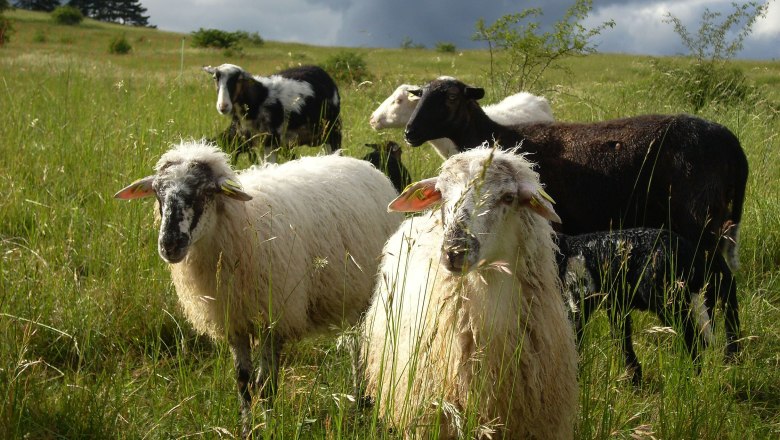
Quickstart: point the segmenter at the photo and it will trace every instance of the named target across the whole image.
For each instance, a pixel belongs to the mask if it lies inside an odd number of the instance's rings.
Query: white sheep
[[[577,360],[573,331],[566,314],[554,254],[553,232],[549,220],[559,221],[529,162],[521,155],[482,147],[449,158],[443,165],[440,175],[414,184],[390,204],[390,209],[409,212],[422,211],[441,202],[442,210],[406,220],[385,245],[373,301],[364,321],[363,334],[367,389],[378,404],[380,416],[412,437],[426,438],[437,433],[441,438],[480,437],[496,429],[500,438],[572,439],[578,399]],[[476,413],[477,432],[464,432],[463,413]]]
[[[522,92],[508,96],[498,103],[483,107],[484,112],[492,119],[501,125],[512,125],[525,122],[535,122],[554,121],[552,109],[547,99],[527,92]],[[407,84],[402,84],[375,109],[369,120],[371,127],[375,130],[381,130],[391,128],[404,128],[408,122],[420,98],[410,93],[410,91],[422,89],[421,87]],[[455,144],[446,137],[429,141],[439,155],[444,159],[459,152]]]
[[[250,341],[259,336],[262,352],[254,386],[260,388],[264,397],[271,398],[275,392],[279,355],[284,343],[333,327],[355,324],[369,305],[379,256],[384,243],[401,222],[400,214],[386,215],[386,203],[397,195],[389,180],[366,161],[335,155],[303,158],[280,165],[268,165],[237,174],[228,166],[228,157],[214,146],[201,142],[184,142],[164,154],[156,165],[156,174],[140,179],[117,193],[115,197],[122,199],[156,196],[159,208],[160,226],[158,249],[163,260],[169,263],[179,301],[188,319],[197,330],[216,339],[227,339],[235,361],[244,435],[251,432],[251,404],[250,385],[252,370]]]

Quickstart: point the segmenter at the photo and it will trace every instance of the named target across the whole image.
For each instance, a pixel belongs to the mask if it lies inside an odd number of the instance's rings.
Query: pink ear
[[[419,212],[428,208],[432,205],[441,200],[441,193],[435,188],[437,177],[420,181],[410,185],[395,199],[388,205],[388,211],[407,212]]]
[[[546,219],[556,223],[563,223],[553,208],[554,200],[537,184],[522,184],[519,191],[519,196],[520,200],[524,200],[528,207],[536,213]]]
[[[152,185],[155,176],[153,175],[135,181],[115,194],[114,198],[126,200],[141,198],[151,196],[155,194]]]

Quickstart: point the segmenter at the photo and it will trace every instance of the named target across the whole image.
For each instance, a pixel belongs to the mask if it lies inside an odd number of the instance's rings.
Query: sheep
[[[223,136],[239,136],[239,145],[248,140],[252,143],[255,137],[264,136],[264,155],[266,160],[276,163],[276,148],[288,147],[292,143],[316,146],[324,143],[328,145],[331,152],[341,148],[340,95],[335,82],[324,70],[316,66],[303,66],[290,68],[268,77],[251,75],[240,67],[232,64],[223,64],[217,67],[206,66],[202,69],[213,76],[217,90],[216,108],[219,113],[231,117],[231,125]],[[249,147],[244,145],[237,153],[245,150]]]
[[[727,358],[736,353],[739,324],[737,313],[736,283],[722,256],[715,254],[710,267],[695,244],[668,230],[645,228],[635,228],[618,231],[610,231],[571,236],[559,233],[557,261],[559,272],[570,307],[578,345],[581,345],[584,327],[593,312],[603,303],[608,316],[612,333],[620,339],[627,371],[632,382],[636,387],[642,383],[642,368],[633,349],[630,310],[652,311],[665,326],[676,328],[683,338],[686,347],[698,370],[698,349],[705,347],[712,342],[712,310],[717,299],[721,300],[726,311]]]
[[[411,175],[401,161],[402,149],[395,141],[386,141],[380,144],[372,143],[368,143],[364,145],[374,150],[362,158],[368,161],[378,169],[382,170],[390,179],[393,185],[399,193],[408,185],[411,183]]]
[[[440,438],[489,437],[491,430],[500,430],[499,438],[572,439],[578,398],[577,361],[573,330],[566,316],[554,254],[553,232],[549,220],[560,221],[529,162],[522,155],[488,148],[477,148],[446,159],[438,176],[413,184],[389,205],[390,211],[421,212],[441,202],[440,212],[407,219],[384,246],[374,297],[363,324],[363,337],[366,389],[378,405],[379,415],[412,437],[427,438],[438,432]],[[462,412],[476,411],[479,432],[464,432]]]
[[[405,140],[416,147],[428,140],[448,137],[461,151],[494,140],[504,148],[520,146],[540,167],[541,180],[559,203],[558,213],[563,221],[560,231],[571,235],[597,231],[644,226],[669,228],[689,240],[698,243],[710,254],[722,252],[732,271],[738,268],[737,244],[748,172],[747,160],[738,140],[726,127],[688,115],[647,115],[594,123],[531,123],[503,125],[490,119],[476,102],[485,95],[483,89],[468,86],[452,77],[432,81],[422,89],[410,92],[421,96],[405,130]]]
[[[508,96],[498,103],[483,107],[484,112],[493,120],[504,125],[509,125],[526,122],[545,121],[554,121],[553,112],[547,99],[525,92],[522,92]],[[369,121],[371,126],[375,131],[390,128],[404,128],[408,122],[420,99],[409,91],[422,89],[418,86],[403,84],[396,88],[394,92],[380,104],[372,114]],[[440,156],[445,159],[459,151],[453,142],[447,138],[431,139],[429,142]]]
[[[268,164],[236,174],[228,164],[227,155],[205,141],[185,141],[165,153],[156,165],[156,173],[131,184],[117,193],[115,198],[128,199],[156,196],[160,223],[158,250],[160,257],[169,265],[180,305],[195,329],[217,340],[226,338],[234,358],[244,436],[251,432],[250,387],[252,368],[250,341],[259,336],[261,355],[254,386],[264,398],[271,399],[275,391],[279,357],[284,344],[332,327],[354,324],[369,305],[379,255],[384,243],[402,221],[399,214],[387,216],[384,204],[397,194],[387,178],[367,162],[338,155],[306,157],[280,165]]]

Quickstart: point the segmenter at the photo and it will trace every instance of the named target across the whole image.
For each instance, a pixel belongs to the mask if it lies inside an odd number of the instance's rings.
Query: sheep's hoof
[[[725,350],[724,361],[727,363],[735,363],[738,361],[741,350],[740,344],[735,341],[734,342],[730,342],[726,344]]]
[[[373,407],[374,405],[374,401],[372,397],[370,396],[362,396],[357,399],[357,408],[360,409],[369,409]]]

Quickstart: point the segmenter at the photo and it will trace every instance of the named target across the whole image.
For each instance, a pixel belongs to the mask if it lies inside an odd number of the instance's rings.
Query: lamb
[[[400,214],[387,216],[384,204],[397,194],[386,177],[367,162],[338,155],[303,158],[280,165],[270,164],[235,174],[228,164],[227,154],[202,141],[182,142],[164,154],[156,165],[156,173],[135,182],[118,192],[115,198],[126,199],[157,196],[160,222],[158,254],[170,267],[179,302],[194,329],[215,339],[226,338],[234,358],[241,404],[243,433],[246,437],[252,431],[250,386],[252,366],[250,341],[259,336],[261,355],[254,386],[268,400],[275,393],[279,356],[284,344],[332,327],[354,324],[369,305],[378,260],[383,244],[401,222]]]
[[[688,115],[647,115],[595,123],[531,123],[503,125],[490,119],[476,102],[484,96],[484,89],[471,87],[456,79],[446,78],[432,81],[421,90],[412,92],[422,96],[405,129],[406,141],[416,147],[428,140],[448,137],[463,151],[487,141],[495,141],[505,148],[520,146],[540,167],[541,180],[559,203],[558,213],[562,219],[561,232],[571,234],[644,226],[670,229],[694,243],[699,243],[708,254],[722,252],[732,270],[738,267],[737,244],[748,172],[747,160],[738,140],[726,127]]]
[[[442,438],[488,437],[492,428],[499,438],[572,439],[578,398],[577,358],[572,327],[567,319],[558,278],[550,220],[560,221],[529,162],[522,155],[488,148],[478,148],[453,156],[443,163],[441,175],[413,184],[388,206],[392,211],[415,212],[428,209],[441,202],[441,211],[407,219],[385,245],[373,301],[364,321],[363,334],[367,390],[378,404],[379,414],[414,439],[438,434]],[[461,417],[464,412],[476,413],[477,431],[466,432]]]
[[[516,94],[508,96],[498,103],[483,107],[484,112],[490,118],[503,125],[510,125],[527,122],[554,121],[553,112],[547,99],[525,92],[521,92]],[[390,128],[404,128],[408,122],[419,101],[419,97],[409,92],[421,90],[419,86],[403,84],[396,88],[394,92],[380,104],[372,114],[369,121],[371,126],[375,131]],[[430,139],[429,142],[440,156],[445,159],[459,151],[453,142],[446,138]]]
[[[407,186],[411,183],[411,175],[401,161],[402,149],[395,141],[386,141],[380,144],[374,143],[368,143],[364,145],[374,150],[362,158],[368,161],[378,169],[382,170],[390,179],[393,185],[399,193]]]
[[[603,303],[613,332],[620,340],[627,370],[633,384],[639,386],[642,381],[642,368],[633,349],[630,310],[653,311],[665,326],[676,328],[698,370],[698,349],[705,347],[712,342],[712,312],[716,300],[720,299],[726,311],[727,358],[736,353],[739,324],[737,312],[736,285],[732,274],[721,255],[715,255],[710,267],[694,244],[670,231],[647,228],[636,228],[618,231],[602,232],[572,236],[558,234],[558,244],[560,252],[557,256],[560,277],[570,304],[579,346],[582,340],[583,328],[594,311]]]
[[[340,95],[335,82],[324,70],[316,66],[303,66],[291,68],[270,76],[253,76],[240,67],[232,64],[223,64],[217,67],[206,66],[202,69],[213,76],[217,89],[216,108],[221,115],[231,115],[231,123],[224,136],[238,137],[239,153],[248,150],[256,137],[264,137],[264,155],[266,160],[276,163],[276,149],[287,147],[292,144],[317,146],[323,143],[327,144],[331,152],[341,148]],[[244,145],[248,140],[250,145]]]

